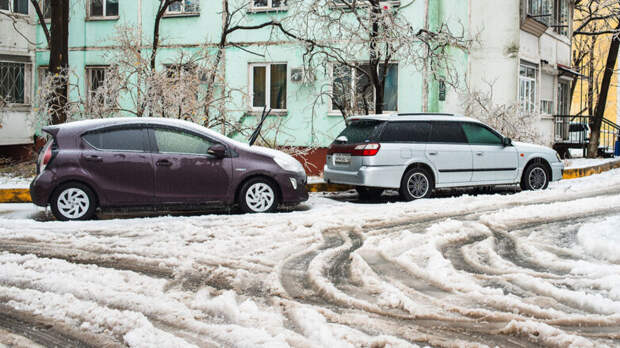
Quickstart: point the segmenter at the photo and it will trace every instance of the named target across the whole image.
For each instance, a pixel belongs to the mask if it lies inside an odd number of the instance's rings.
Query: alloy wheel
[[[540,190],[544,188],[546,184],[547,180],[547,175],[544,169],[540,167],[535,167],[537,168],[532,169],[530,173],[528,178],[529,184],[532,190]]]
[[[80,188],[68,188],[60,193],[57,199],[57,203],[58,211],[65,217],[72,220],[79,219],[85,215],[89,209],[91,203],[88,194]]]
[[[409,192],[415,199],[419,199],[424,197],[427,193],[429,189],[429,182],[427,177],[423,174],[418,172],[411,175],[407,183],[407,188]]]
[[[273,205],[275,201],[275,193],[273,189],[266,183],[259,182],[250,186],[247,191],[245,196],[245,200],[247,205],[252,211],[257,212],[264,212],[269,210]]]

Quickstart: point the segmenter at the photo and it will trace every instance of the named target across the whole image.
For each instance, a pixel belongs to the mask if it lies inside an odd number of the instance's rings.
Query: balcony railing
[[[590,138],[592,125],[591,127],[592,117],[583,115],[554,115],[554,148],[559,152],[562,157],[566,157],[569,153],[568,149],[582,149],[584,157],[587,155],[587,148]],[[597,156],[608,156],[613,155],[615,143],[620,133],[620,126],[610,120],[603,118],[600,130],[599,144]]]

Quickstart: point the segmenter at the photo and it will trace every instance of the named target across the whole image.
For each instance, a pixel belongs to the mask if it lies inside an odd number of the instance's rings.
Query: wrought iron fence
[[[582,115],[554,115],[555,132],[554,136],[555,142],[554,148],[564,157],[568,155],[568,149],[582,149],[585,157],[587,154],[587,147],[589,142],[592,129],[591,121],[593,117]],[[620,126],[604,117],[601,124],[598,151],[598,155],[603,156],[608,156],[613,155],[615,143],[620,133]]]

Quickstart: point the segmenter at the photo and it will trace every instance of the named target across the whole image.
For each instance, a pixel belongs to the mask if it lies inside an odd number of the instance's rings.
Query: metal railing
[[[563,155],[571,148],[582,149],[585,157],[587,154],[587,148],[590,138],[592,116],[576,115],[554,115],[554,148]],[[620,126],[604,117],[601,124],[598,151],[597,155],[602,156],[608,156],[613,155],[615,143],[620,133]]]

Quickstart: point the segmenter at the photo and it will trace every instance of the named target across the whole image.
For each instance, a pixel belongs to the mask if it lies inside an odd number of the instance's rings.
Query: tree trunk
[[[51,0],[51,19],[50,42],[49,47],[50,51],[49,68],[50,73],[57,77],[60,83],[57,86],[51,102],[52,116],[52,124],[58,124],[66,122],[67,118],[65,107],[67,102],[68,92],[68,80],[67,71],[69,66],[68,53],[69,0]]]
[[[600,130],[606,107],[608,94],[612,78],[615,71],[615,67],[620,47],[620,36],[615,34],[610,45],[609,52],[599,92],[597,103],[592,117],[590,120],[590,131],[591,129],[590,140],[588,146],[588,158],[595,158],[597,155],[600,136]],[[620,31],[620,21],[615,29]]]

